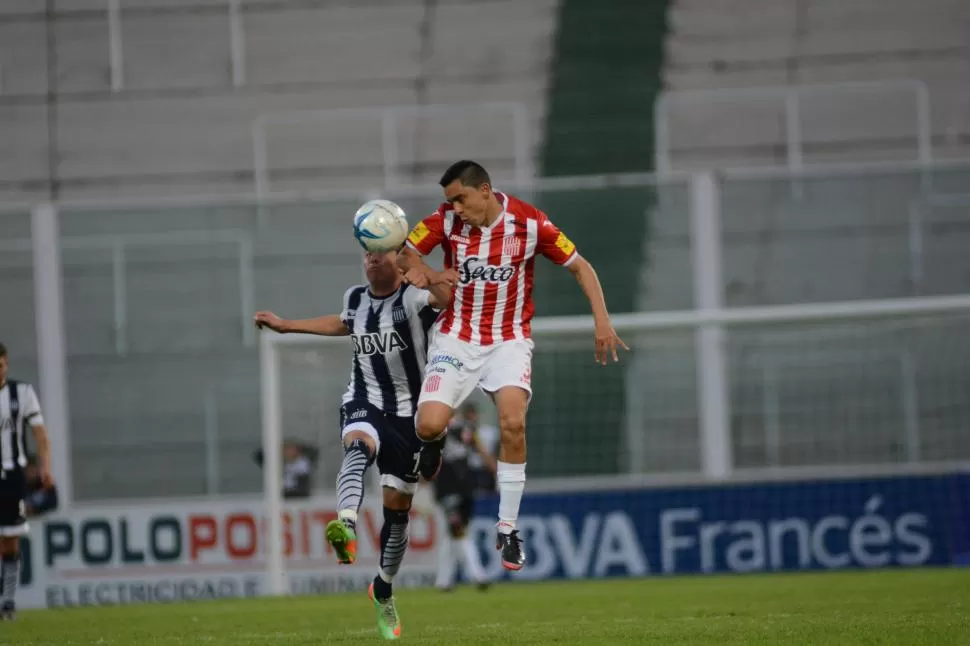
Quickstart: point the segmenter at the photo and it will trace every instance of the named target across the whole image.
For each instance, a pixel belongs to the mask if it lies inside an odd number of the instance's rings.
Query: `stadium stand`
[[[29,0],[8,0],[0,6],[0,137],[13,152],[0,158],[0,199],[7,201],[249,192],[253,186],[251,123],[259,115],[321,109],[506,100],[526,105],[533,134],[529,150],[544,176],[653,170],[653,101],[660,89],[686,90],[905,78],[924,82],[931,91],[935,155],[966,155],[967,17],[965,2],[933,0],[925,12],[904,1],[732,0],[729,11],[698,0],[628,4],[621,13],[581,0],[359,3],[313,3],[279,0],[243,3],[245,83],[235,84],[228,5],[222,0],[124,0],[122,15],[123,87],[113,92],[107,15],[102,0],[57,1],[49,18]],[[77,498],[196,494],[206,489],[202,436],[208,400],[218,402],[221,492],[253,491],[261,485],[249,453],[259,440],[256,358],[241,329],[240,247],[232,242],[204,242],[205,235],[245,234],[251,242],[256,281],[253,302],[293,317],[333,310],[345,285],[360,280],[359,262],[340,224],[357,202],[319,205],[62,210],[62,236],[102,236],[102,243],[63,251]],[[723,182],[726,303],[744,305],[966,292],[966,230],[953,210],[926,208],[925,268],[917,280],[905,262],[912,208],[926,200],[926,176],[889,172],[861,178],[825,176],[797,184],[767,178]],[[650,471],[696,470],[698,452],[694,365],[687,338],[649,342],[629,371],[582,381],[563,376],[590,363],[587,345],[561,346],[555,357],[537,358],[531,474],[613,473],[627,467],[622,435],[634,401],[644,407],[651,448],[643,467]],[[661,186],[530,195],[566,229],[600,270],[613,311],[680,309],[693,306],[687,230],[688,185],[675,181]],[[900,430],[876,414],[862,419],[872,433],[850,441],[833,435],[835,416],[859,415],[830,396],[823,368],[787,374],[800,398],[780,400],[780,413],[793,434],[813,438],[764,456],[760,365],[750,360],[750,346],[772,342],[778,357],[793,355],[783,339],[738,340],[731,353],[736,374],[735,450],[741,465],[814,463],[865,456],[893,460],[901,457]],[[382,155],[371,125],[346,123],[339,127],[275,128],[269,140],[273,190],[382,185]],[[684,111],[675,123],[674,159],[685,167],[784,162],[777,114],[720,108],[717,113]],[[817,108],[806,112],[806,161],[905,157],[913,152],[913,140],[894,138],[905,110],[866,120]],[[910,358],[932,367],[919,374],[925,455],[953,451],[952,395],[930,386],[964,380],[963,367],[925,339],[914,344]],[[416,120],[400,122],[405,181],[428,182],[455,153],[453,135],[463,122],[446,120],[432,128]],[[24,316],[5,324],[4,338],[31,379],[34,338],[29,250],[3,257],[4,294],[24,304]],[[542,266],[539,315],[583,313],[586,306],[570,277]],[[508,140],[493,136],[500,123],[484,122],[465,144],[501,178],[512,171]],[[845,382],[872,403],[898,387],[901,364],[891,357],[877,374]],[[933,191],[957,192],[967,185],[967,170],[934,173]],[[125,307],[119,329],[115,270],[119,244],[123,250]],[[23,213],[7,216],[12,240],[27,238],[29,219]],[[600,416],[595,427],[562,402],[580,398]],[[144,241],[169,231],[204,240],[182,245]],[[612,214],[634,214],[620,235],[601,221]],[[817,401],[831,418],[821,420],[797,409],[805,401]],[[430,201],[399,199],[409,212],[420,213]],[[849,35],[839,26],[850,21],[867,29]],[[168,478],[173,460],[186,478]],[[863,101],[865,114],[882,114]]]
[[[679,0],[670,7],[670,35],[666,42],[665,88],[676,91],[909,80],[923,83],[929,91],[933,148],[936,158],[965,156],[970,148],[970,126],[966,119],[970,79],[970,19],[966,4],[957,0],[936,0],[914,3],[903,0],[753,0],[731,0],[715,3],[698,0]],[[913,97],[909,91],[876,88],[849,94],[820,94],[802,101],[801,113],[806,162],[863,161],[915,158]],[[784,109],[782,102],[738,94],[729,99],[711,100],[710,95],[691,104],[679,103],[670,121],[673,168],[696,168],[708,166],[784,164],[785,156],[782,120]]]
[[[252,123],[258,116],[296,111],[494,101],[521,102],[529,112],[532,153],[540,142],[555,5],[553,0],[524,3],[501,0],[479,3],[402,1],[390,6],[377,2],[316,5],[289,1],[244,3],[241,18],[245,83],[235,85],[228,2],[177,3],[140,0],[122,3],[119,34],[122,51],[121,88],[113,91],[109,49],[110,25],[105,3],[57,3],[50,19],[29,3],[8,5],[0,16],[0,66],[4,70],[0,106],[0,135],[13,143],[15,153],[0,163],[0,198],[27,201],[52,195],[58,199],[251,192],[253,185]],[[278,133],[282,141],[271,151],[276,189],[382,186],[379,121],[360,125],[372,136],[343,122],[331,126],[328,139],[318,127]],[[425,123],[403,122],[398,143],[406,180],[428,181],[457,151],[451,137],[476,116],[456,112],[432,129]],[[475,132],[460,145],[485,149],[483,157],[501,174],[512,169],[511,125],[504,139]],[[463,39],[483,44],[475,48],[464,47]]]

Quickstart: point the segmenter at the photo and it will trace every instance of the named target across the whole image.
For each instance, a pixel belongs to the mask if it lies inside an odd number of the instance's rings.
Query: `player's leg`
[[[417,489],[419,477],[418,470],[422,447],[415,430],[413,419],[384,415],[384,422],[380,428],[382,446],[377,458],[383,493],[383,510],[384,522],[381,532],[380,568],[369,588],[369,595],[376,608],[378,629],[384,639],[397,639],[401,632],[401,625],[393,595],[393,581],[401,567],[408,545],[408,532],[409,514],[412,498]]]
[[[381,413],[364,402],[350,402],[341,407],[341,420],[344,455],[337,479],[338,518],[327,525],[326,536],[337,555],[338,563],[351,564],[356,561],[357,547],[356,524],[364,493],[364,477],[367,469],[374,461],[380,446],[379,434],[375,425],[381,423]]]
[[[383,510],[384,520],[380,537],[380,568],[369,588],[369,595],[375,606],[379,633],[386,639],[398,639],[401,633],[401,624],[393,594],[393,581],[401,567],[408,544],[408,525],[412,494],[389,487],[383,486]]]
[[[463,565],[466,577],[477,584],[479,590],[486,590],[490,584],[484,568],[481,562],[478,550],[468,534],[468,530],[474,507],[474,496],[462,496],[457,511],[457,517],[452,528],[453,543],[456,548],[459,562]]]
[[[0,490],[0,585],[3,589],[0,593],[0,621],[15,619],[15,597],[20,575],[20,538],[26,533],[27,527],[25,512],[25,483],[13,473]]]
[[[483,360],[477,347],[437,333],[428,350],[428,360],[425,377],[419,398],[417,413],[415,417],[415,430],[423,445],[420,463],[420,474],[427,480],[432,480],[441,464],[441,453],[449,422],[453,418],[455,409],[469,396],[476,386]]]
[[[454,414],[454,407],[439,401],[424,401],[419,404],[415,420],[416,433],[422,444],[422,448],[419,463],[419,474],[427,480],[432,480],[440,468],[442,457],[442,452],[447,432],[448,423]]]
[[[487,360],[483,371],[482,388],[491,394],[497,409],[500,429],[500,450],[497,465],[497,485],[499,492],[499,503],[497,549],[502,550],[502,562],[505,569],[518,570],[525,564],[525,554],[516,527],[517,518],[526,480],[526,439],[525,428],[526,416],[531,395],[531,365],[532,343],[528,341],[513,341],[497,346]]]
[[[459,515],[460,495],[453,492],[446,492],[438,497],[438,504],[446,520],[448,531],[447,536],[443,537],[439,548],[438,569],[436,580],[436,587],[443,591],[449,591],[453,589],[455,583],[456,567],[461,561],[459,538],[461,530],[461,519]],[[441,484],[440,479],[436,486]]]

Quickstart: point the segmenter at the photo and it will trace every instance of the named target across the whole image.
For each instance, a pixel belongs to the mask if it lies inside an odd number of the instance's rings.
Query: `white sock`
[[[498,519],[498,531],[505,534],[510,534],[515,528],[526,479],[525,464],[515,464],[498,461],[497,466],[497,480],[500,497]]]
[[[456,541],[460,544],[463,564],[465,569],[466,576],[478,584],[486,581],[486,575],[483,567],[479,559],[479,554],[474,544],[468,535]]]
[[[439,546],[437,556],[437,566],[436,587],[441,589],[450,588],[454,585],[456,555],[452,538],[446,536],[442,540]]]

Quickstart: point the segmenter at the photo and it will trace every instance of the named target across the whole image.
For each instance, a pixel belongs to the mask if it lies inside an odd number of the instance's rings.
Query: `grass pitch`
[[[692,577],[497,585],[484,594],[467,587],[447,595],[431,590],[403,590],[397,596],[403,624],[402,642],[413,644],[627,644],[747,646],[778,644],[858,646],[865,645],[970,645],[970,569],[949,569],[719,577]],[[332,596],[22,612],[15,624],[0,624],[0,644],[22,646],[138,645],[155,646],[202,644],[210,646],[352,644],[379,644],[373,609],[365,594]]]

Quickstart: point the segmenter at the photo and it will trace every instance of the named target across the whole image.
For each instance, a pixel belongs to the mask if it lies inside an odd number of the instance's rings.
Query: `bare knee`
[[[0,553],[4,556],[16,556],[19,552],[19,545],[20,537],[2,537],[0,540]]]
[[[526,444],[525,433],[525,416],[524,412],[515,411],[501,414],[499,420],[501,436],[501,445],[504,450],[514,455],[524,452]]]
[[[431,441],[436,439],[444,433],[447,427],[449,421],[453,415],[453,409],[445,404],[438,402],[425,402],[419,407],[416,420],[416,430],[418,437],[424,441]]]
[[[362,441],[369,451],[371,456],[374,456],[377,452],[377,445],[375,439],[370,435],[362,431],[352,431],[343,437],[343,443],[346,448],[356,441]]]
[[[384,486],[383,489],[383,507],[397,511],[409,511],[411,506],[412,496],[393,488]]]

